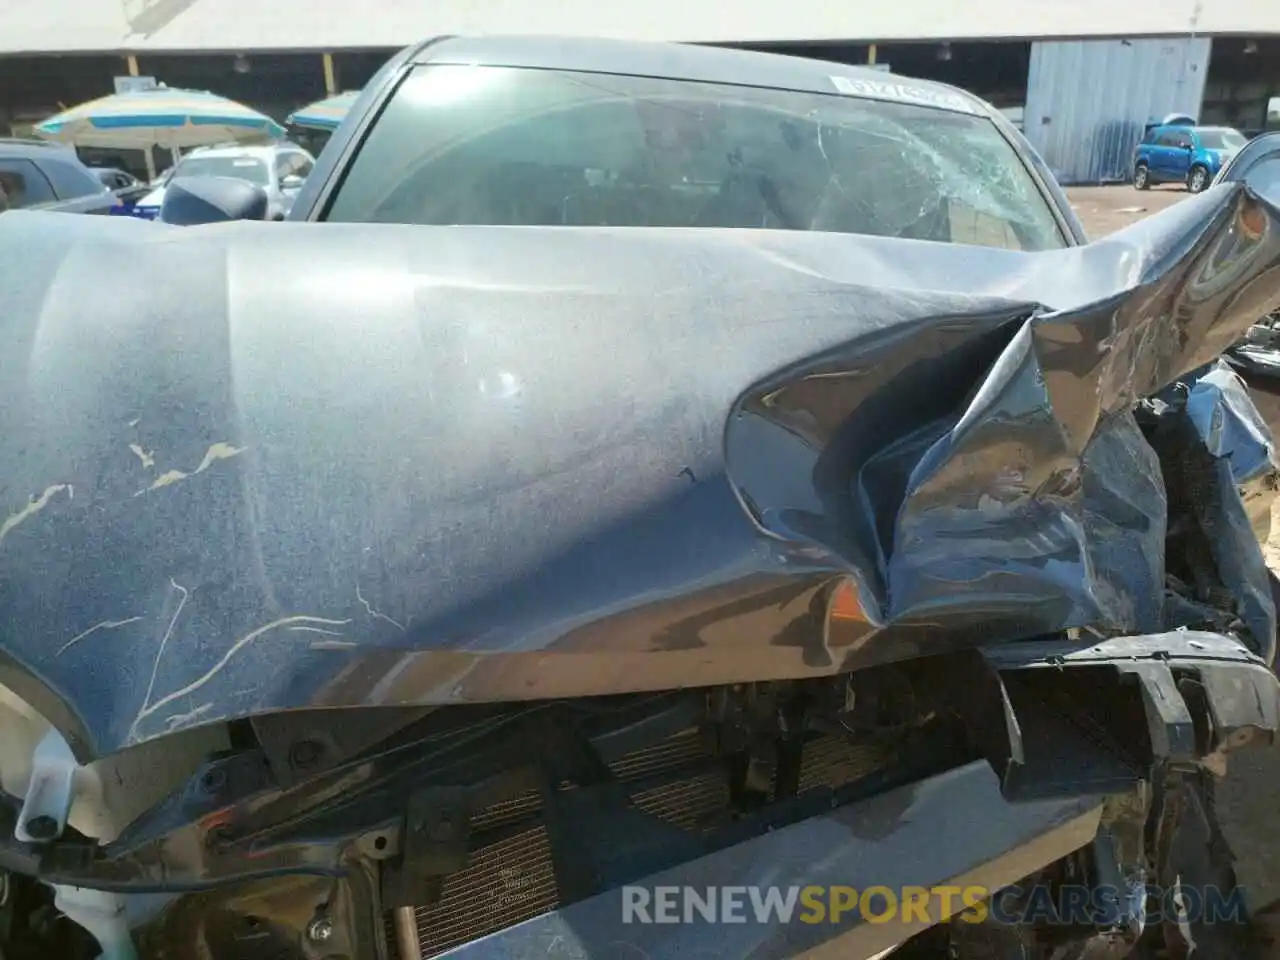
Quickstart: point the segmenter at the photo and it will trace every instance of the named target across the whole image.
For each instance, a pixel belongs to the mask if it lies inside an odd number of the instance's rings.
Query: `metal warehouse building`
[[[829,0],[741,0],[733,5],[703,0],[431,0],[0,0],[0,134],[19,133],[64,106],[110,92],[120,76],[151,76],[172,86],[215,90],[281,118],[293,108],[330,92],[362,86],[392,50],[432,35],[470,33],[576,34],[759,47],[849,63],[873,62],[897,72],[943,80],[970,89],[1022,120],[1026,134],[1065,184],[1126,179],[1129,157],[1145,123],[1176,111],[1252,133],[1280,125],[1280,3],[1271,0],[1147,0],[1140,5],[1104,0],[909,0],[852,3]]]

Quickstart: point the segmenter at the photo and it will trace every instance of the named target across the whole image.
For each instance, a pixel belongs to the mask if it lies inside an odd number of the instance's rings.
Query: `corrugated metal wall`
[[[1211,41],[1206,38],[1168,38],[1164,39],[1039,42],[1032,44],[1024,118],[1025,134],[1064,185],[1128,181],[1133,150],[1143,134],[1145,124],[1176,112],[1198,117],[1211,50]]]

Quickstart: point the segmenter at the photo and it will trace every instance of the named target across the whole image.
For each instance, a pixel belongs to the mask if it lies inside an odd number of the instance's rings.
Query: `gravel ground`
[[[1270,912],[1276,912],[1280,898],[1280,788],[1280,749],[1254,749],[1236,756],[1231,762],[1228,775],[1220,784],[1217,800],[1223,828],[1237,858],[1237,874],[1255,910],[1272,904]],[[1068,195],[1089,236],[1096,239],[1170,206],[1189,195],[1180,187],[1164,186],[1141,193],[1126,185],[1068,189]],[[1272,529],[1274,533],[1264,550],[1269,566],[1280,574],[1280,511],[1273,512]],[[1280,422],[1280,395],[1254,394],[1260,410],[1275,429]]]

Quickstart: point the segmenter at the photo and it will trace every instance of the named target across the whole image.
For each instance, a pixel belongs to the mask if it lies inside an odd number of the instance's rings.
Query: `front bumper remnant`
[[[1228,753],[1252,742],[1272,743],[1280,726],[1280,683],[1268,664],[1236,639],[1216,633],[1178,629],[1169,633],[1083,641],[1012,643],[983,650],[968,689],[985,689],[986,697],[965,699],[971,725],[986,734],[985,755],[1002,774],[1005,795],[1015,798],[1124,791],[1150,775],[1153,764],[1199,765],[1221,775]]]
[[[1103,799],[1077,796],[1010,804],[1002,795],[1000,781],[986,762],[975,762],[912,785],[804,821],[525,922],[441,954],[441,960],[619,960],[692,960],[696,958],[826,958],[871,960],[942,917],[904,917],[900,909],[864,921],[854,909],[832,922],[828,910],[818,923],[799,898],[788,921],[775,910],[760,918],[756,907],[797,888],[829,906],[838,887],[846,899],[875,887],[887,906],[906,889],[977,888],[996,891],[1090,843],[1098,829]],[[685,908],[692,900],[713,902],[714,922],[705,911]],[[740,903],[733,920],[720,915],[726,898]],[[931,899],[926,910],[939,912],[939,900]],[[647,901],[647,914],[636,906]]]

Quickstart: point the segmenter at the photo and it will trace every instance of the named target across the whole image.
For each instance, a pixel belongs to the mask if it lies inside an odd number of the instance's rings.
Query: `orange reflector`
[[[852,580],[845,579],[839,582],[832,593],[829,609],[829,617],[834,620],[867,622],[867,618],[859,597],[857,589]]]
[[[1250,199],[1245,199],[1240,208],[1237,218],[1241,231],[1252,241],[1260,240],[1266,232],[1267,224],[1267,217],[1260,204]]]

